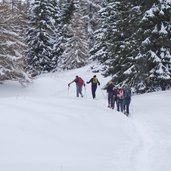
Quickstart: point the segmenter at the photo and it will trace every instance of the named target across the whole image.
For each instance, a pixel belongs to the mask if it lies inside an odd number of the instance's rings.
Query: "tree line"
[[[127,84],[133,88],[136,92],[141,93],[159,90],[164,90],[170,88],[171,82],[171,57],[170,53],[171,41],[171,2],[163,0],[126,0],[106,0],[102,1],[96,0],[35,0],[31,3],[27,1],[14,0],[6,2],[4,0],[0,5],[0,65],[1,69],[0,76],[0,80],[4,80],[8,79],[13,80],[28,81],[28,77],[48,72],[78,68],[90,63],[94,60],[103,65],[102,71],[104,76],[111,76],[116,85],[123,84]]]

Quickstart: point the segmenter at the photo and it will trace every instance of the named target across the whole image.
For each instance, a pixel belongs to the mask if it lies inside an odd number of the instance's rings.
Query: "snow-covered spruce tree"
[[[81,12],[79,1],[74,0],[76,1],[71,1],[74,5],[75,10],[74,11],[71,19],[68,24],[66,24],[65,23],[63,32],[64,34],[64,40],[62,46],[62,47],[64,50],[60,60],[60,67],[63,69],[69,69],[78,68],[83,66],[86,64],[89,57],[89,50],[87,40],[85,23],[83,19]]]
[[[133,5],[130,1],[127,1],[106,0],[103,7],[101,11],[101,13],[102,28],[95,32],[98,39],[96,46],[93,47],[94,53],[95,51],[94,57],[98,59],[100,62],[106,66],[106,70],[104,74],[105,76],[112,75],[114,78],[116,84],[126,79],[124,78],[120,78],[123,76],[122,72],[129,70],[130,67],[132,67],[132,60],[131,55],[133,52],[133,48],[136,44],[133,39],[132,35],[135,31],[137,27],[138,15],[139,7],[137,7],[138,1],[136,1],[137,3]]]
[[[3,3],[5,4],[0,4],[0,19],[1,17],[0,26],[0,79],[1,81],[6,80],[12,80],[19,81],[21,84],[25,82],[29,82],[30,80],[28,76],[25,71],[26,61],[24,54],[24,52],[27,47],[24,43],[24,39],[23,34],[24,34],[26,25],[27,25],[25,17],[25,11],[21,10],[18,9],[18,4],[15,4],[15,10],[13,6],[13,12],[11,8],[11,6],[7,3]]]
[[[61,33],[60,40],[60,44],[59,48],[61,53],[59,56],[58,66],[58,70],[64,69],[63,66],[63,57],[62,55],[65,49],[65,43],[67,42],[66,29],[67,25],[69,24],[74,12],[75,8],[74,4],[72,0],[59,0],[59,5],[61,13],[61,18],[60,16],[61,23],[60,21],[61,25],[61,26],[59,30],[59,33]]]
[[[29,47],[28,54],[28,65],[27,69],[31,72],[36,72],[39,74],[44,72],[48,72],[52,71],[56,69],[57,61],[56,56],[53,55],[54,37],[53,38],[55,28],[54,27],[54,23],[55,21],[53,17],[54,17],[54,12],[53,1],[47,0],[36,0],[31,4],[30,14],[29,19],[30,17],[30,27],[27,33],[26,42],[27,42]]]
[[[107,69],[105,73],[106,77],[108,75],[112,75],[114,80],[116,84],[122,84],[126,83],[130,85],[130,86],[134,86],[135,85],[137,80],[135,79],[137,76],[137,70],[135,57],[138,53],[138,49],[137,49],[139,45],[138,38],[136,34],[137,31],[139,27],[139,22],[141,18],[140,1],[134,1],[130,0],[126,1],[122,0],[124,1],[115,1],[113,4],[113,8],[115,12],[111,12],[109,17],[108,20],[109,25],[106,32],[108,52],[109,59],[104,63],[107,65]]]
[[[63,39],[63,26],[64,24],[62,18],[62,11],[60,3],[59,4],[58,0],[52,0],[51,3],[52,1],[52,6],[53,6],[52,10],[52,14],[53,22],[52,22],[54,30],[53,33],[53,37],[52,41],[53,41],[52,53],[53,59],[54,59],[56,68],[55,67],[54,71],[58,69],[58,64],[61,54],[62,56],[63,50],[61,46]]]
[[[86,28],[86,33],[88,37],[87,36],[88,40],[87,41],[89,45],[89,49],[91,49],[93,47],[96,40],[94,36],[94,33],[100,26],[101,28],[100,23],[100,19],[99,12],[98,12],[101,8],[101,6],[102,2],[98,0],[80,0],[80,5],[81,11]]]
[[[99,21],[100,27],[99,27],[95,30],[94,31],[93,35],[95,40],[93,45],[91,49],[90,50],[91,57],[89,58],[93,60],[97,60],[101,63],[105,65],[104,62],[105,61],[106,61],[108,57],[107,48],[107,44],[106,42],[107,38],[105,34],[107,30],[108,24],[108,18],[110,15],[110,11],[113,10],[111,5],[114,5],[106,1],[104,1],[102,5],[102,7],[98,12],[98,13],[100,17]]]
[[[158,0],[156,1],[149,1],[146,5],[142,6],[143,15],[138,32],[139,42],[140,40],[139,52],[136,58],[136,64],[139,74],[139,78],[138,83],[136,86],[137,90],[141,89],[143,91],[154,91],[158,89],[165,89],[171,86],[171,29],[171,2],[163,0]]]
[[[70,21],[73,15],[73,13],[75,9],[74,3],[73,0],[59,0],[59,5],[62,11],[62,19],[63,25],[66,24],[68,24]]]
[[[137,92],[155,91],[158,88],[163,88],[170,85],[170,73],[169,69],[170,65],[170,48],[169,50],[170,42],[170,4],[166,2],[160,1],[151,1],[145,2],[129,0],[130,1],[116,1],[112,0],[108,2],[108,8],[112,7],[114,11],[111,11],[109,16],[105,19],[108,24],[106,31],[104,35],[106,39],[104,42],[107,48],[107,53],[108,57],[100,59],[107,67],[105,75],[112,75],[114,80],[116,84],[122,84],[126,83],[130,85],[135,88]]]

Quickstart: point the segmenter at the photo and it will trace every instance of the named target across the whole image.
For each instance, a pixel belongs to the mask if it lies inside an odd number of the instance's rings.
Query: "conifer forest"
[[[30,82],[32,78],[38,75],[50,72],[55,72],[79,68],[91,63],[96,62],[97,65],[101,65],[101,71],[104,77],[110,76],[115,84],[127,84],[133,88],[138,93],[142,93],[169,89],[171,85],[171,2],[167,0],[89,0],[0,0],[0,79],[1,83],[7,80],[12,80],[20,82],[21,84]]]

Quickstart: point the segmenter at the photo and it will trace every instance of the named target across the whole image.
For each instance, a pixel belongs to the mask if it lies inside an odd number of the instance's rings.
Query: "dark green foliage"
[[[62,8],[63,11],[62,16],[62,20],[64,24],[68,24],[70,21],[73,15],[74,9],[75,11],[75,8],[73,0],[66,0],[65,4],[64,2]]]
[[[86,24],[84,20],[84,18],[82,14],[82,9],[80,5],[81,2],[79,1],[74,1],[75,10],[74,10],[69,23],[64,25],[64,37],[62,46],[63,46],[64,51],[61,57],[60,62],[60,68],[66,70],[64,69],[69,69],[78,68],[86,65],[87,64],[87,60],[89,56],[89,52],[87,40],[86,28]]]
[[[30,82],[29,76],[27,74],[25,68],[26,64],[24,52],[25,51],[27,47],[25,43],[24,42],[25,29],[27,26],[26,17],[25,13],[26,13],[25,9],[22,9],[20,2],[16,2],[15,7],[15,9],[11,9],[11,4],[6,2],[5,4],[0,3],[0,12],[1,10],[0,17],[0,69],[1,70],[0,75],[0,80],[1,82],[7,80],[19,81],[22,85],[23,84]]]
[[[100,25],[99,29],[97,29],[94,33],[95,43],[93,47],[90,51],[91,57],[91,59],[100,61],[100,63],[104,64],[109,58],[108,52],[107,49],[107,40],[108,38],[106,33],[107,33],[106,31],[109,25],[108,20],[109,15],[110,17],[110,12],[113,7],[108,8],[108,3],[104,1],[102,10],[99,11],[99,15],[101,20],[100,21]]]
[[[111,1],[106,1],[104,10],[103,11],[102,26],[105,28],[103,32],[103,36],[101,39],[101,47],[106,48],[102,55],[98,58],[101,63],[105,64],[106,68],[104,75],[107,76],[112,75],[113,79],[116,84],[124,84],[126,83],[135,88],[136,92],[141,92],[154,91],[158,89],[165,89],[171,85],[171,74],[170,70],[171,62],[171,55],[170,51],[171,39],[171,6],[168,2],[154,1],[155,0],[150,1],[120,0],[109,0]]]
[[[171,85],[171,79],[170,81],[171,72],[170,74],[171,54],[171,49],[170,51],[171,43],[171,22],[170,24],[171,16],[171,4],[169,4],[165,2],[161,3],[160,1],[154,1],[156,2],[152,4],[151,8],[145,9],[147,10],[143,13],[144,15],[140,23],[140,28],[142,28],[138,30],[138,35],[139,35],[141,39],[140,38],[139,54],[136,56],[138,57],[137,62],[139,61],[139,66],[142,68],[141,71],[144,78],[144,91],[154,91],[157,89],[165,89]]]
[[[57,66],[57,56],[55,55],[56,51],[54,49],[54,44],[56,44],[56,40],[54,38],[56,22],[54,13],[55,15],[55,9],[53,5],[56,3],[54,1],[42,0],[35,0],[31,7],[30,14],[30,23],[31,29],[30,27],[28,31],[26,40],[28,44],[30,49],[28,51],[28,65],[27,69],[31,72],[35,71],[36,72],[40,73],[54,71]]]

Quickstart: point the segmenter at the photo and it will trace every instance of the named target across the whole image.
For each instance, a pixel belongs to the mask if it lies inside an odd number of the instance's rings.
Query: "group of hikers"
[[[82,86],[85,86],[85,82],[84,81],[81,77],[77,76],[76,77],[73,81],[68,84],[69,87],[71,84],[75,82],[76,84],[76,95],[78,98],[80,94],[82,98],[83,97],[82,90]],[[90,80],[86,82],[87,84],[91,83],[92,96],[94,100],[96,97],[97,84],[98,85],[100,85],[100,83],[97,78],[95,74]]]
[[[131,100],[131,91],[130,87],[126,85],[122,86],[114,86],[114,83],[111,81],[107,84],[106,88],[108,95],[108,107],[114,109],[115,107],[115,103],[116,105],[117,111],[121,111],[122,112],[126,115],[128,116],[129,114],[129,107]]]
[[[131,100],[131,91],[130,87],[126,85],[122,86],[115,86],[113,81],[109,81],[105,87],[105,88],[107,92],[108,98],[108,107],[112,109],[114,109],[116,103],[116,110],[121,112],[124,113],[127,117],[129,114],[129,107]],[[75,82],[76,84],[76,96],[79,97],[79,95],[83,98],[82,87],[86,85],[85,84],[84,80],[81,77],[77,76],[76,75],[75,79],[68,84],[68,86],[69,88],[71,84]],[[100,87],[100,83],[95,74],[90,80],[86,82],[87,84],[91,83],[91,90],[93,99],[97,98],[96,97],[96,92],[98,84]]]

